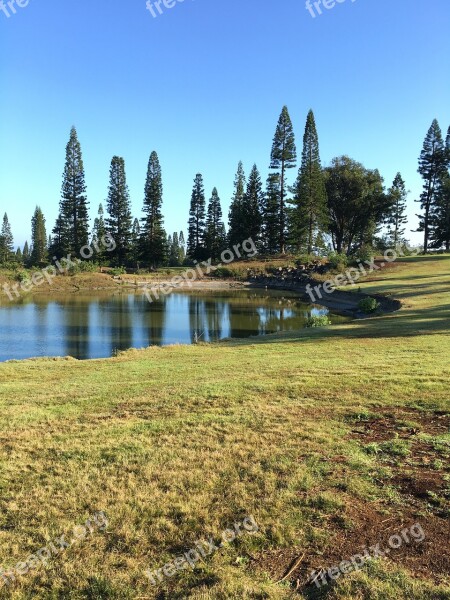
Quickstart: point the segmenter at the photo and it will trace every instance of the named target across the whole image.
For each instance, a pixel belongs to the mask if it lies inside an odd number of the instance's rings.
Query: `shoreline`
[[[22,295],[17,300],[39,296],[51,293],[58,294],[70,294],[94,292],[103,292],[142,291],[146,288],[158,290],[167,285],[171,286],[173,292],[182,291],[192,292],[197,290],[210,291],[261,289],[287,291],[299,294],[300,299],[309,303],[323,306],[333,312],[356,319],[368,318],[381,313],[392,313],[401,309],[402,303],[398,300],[384,296],[364,294],[356,291],[336,290],[330,294],[324,293],[321,298],[312,301],[306,290],[308,284],[313,287],[321,284],[321,282],[313,279],[305,279],[304,283],[288,283],[284,281],[273,281],[273,277],[269,280],[256,282],[251,280],[241,281],[227,279],[217,280],[210,278],[205,278],[190,282],[190,286],[180,285],[174,287],[169,280],[162,279],[157,281],[139,281],[121,277],[110,280],[103,285],[98,281],[90,281],[91,277],[87,276],[72,282],[64,281],[65,286],[36,288],[31,292]],[[377,313],[366,314],[361,312],[358,307],[359,300],[373,296],[381,304]],[[0,309],[11,304],[4,291],[0,304]]]

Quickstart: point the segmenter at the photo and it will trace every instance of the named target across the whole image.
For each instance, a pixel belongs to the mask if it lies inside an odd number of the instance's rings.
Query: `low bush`
[[[218,268],[211,272],[211,275],[218,278],[231,278],[236,276],[236,272],[234,270],[227,267],[218,267]]]
[[[348,258],[346,254],[334,252],[330,252],[328,255],[328,262],[331,269],[339,271],[343,271],[348,265]]]
[[[117,267],[110,269],[109,273],[113,276],[118,276],[126,274],[126,269],[123,267]]]
[[[28,273],[24,270],[21,270],[17,272],[15,276],[16,281],[21,282],[25,281],[29,279],[29,277]]]
[[[295,260],[295,266],[298,267],[305,266],[311,264],[315,260],[318,258],[313,255],[307,254],[301,254],[303,255],[298,255]]]
[[[327,315],[312,315],[306,320],[305,324],[305,328],[314,328],[323,327],[331,325],[331,321]]]
[[[371,263],[373,260],[376,254],[375,250],[369,246],[364,246],[356,252],[352,257],[352,263],[356,264],[359,262],[365,263],[367,262]]]
[[[358,308],[363,312],[367,314],[375,312],[380,306],[380,303],[374,298],[370,297],[366,297],[366,298],[361,299],[358,304]]]

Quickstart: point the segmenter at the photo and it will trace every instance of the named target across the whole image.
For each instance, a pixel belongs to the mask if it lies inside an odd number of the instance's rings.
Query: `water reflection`
[[[174,293],[150,304],[141,293],[103,293],[60,295],[52,297],[39,296],[35,299],[26,299],[14,304],[3,305],[0,309],[0,361],[38,356],[58,356],[67,355],[82,359],[105,357],[113,355],[119,350],[177,343],[189,344],[198,341],[214,342],[228,337],[239,338],[304,328],[304,321],[313,313],[327,313],[326,309],[321,309],[298,301],[294,294],[263,290],[218,292]],[[333,323],[345,321],[345,317],[331,316]]]

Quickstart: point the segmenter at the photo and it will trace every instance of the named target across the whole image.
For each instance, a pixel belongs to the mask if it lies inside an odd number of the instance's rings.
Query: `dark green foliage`
[[[405,228],[401,227],[407,222],[406,211],[406,201],[408,193],[406,190],[405,183],[400,173],[398,172],[388,193],[389,211],[386,222],[388,226],[387,238],[387,242],[390,247],[395,247],[404,241],[403,235],[404,237]]]
[[[269,255],[280,253],[280,186],[280,176],[278,173],[270,174],[267,180],[267,185],[266,192],[263,204],[262,215],[262,239],[261,248],[262,252]]]
[[[40,207],[37,206],[31,221],[32,235],[30,261],[30,265],[35,266],[39,266],[45,264],[47,261],[47,237],[45,223],[45,218]]]
[[[180,237],[177,232],[174,232],[172,236],[169,236],[169,266],[174,267],[182,266],[184,262],[185,258],[185,254],[183,246],[180,242]],[[183,244],[184,242],[184,235],[183,237]],[[182,232],[179,233],[182,235]]]
[[[139,268],[141,253],[141,228],[140,224],[139,219],[135,218],[133,222],[131,233],[130,250],[130,261],[133,267]]]
[[[443,176],[435,205],[432,210],[431,219],[432,232],[431,233],[431,247],[439,249],[444,247],[447,252],[450,251],[450,171],[446,171],[448,172]],[[447,161],[447,169],[450,169],[450,126],[447,133],[445,149]]]
[[[286,202],[286,170],[295,167],[297,157],[296,153],[295,138],[292,124],[287,107],[284,106],[278,121],[272,147],[271,156],[270,168],[277,170],[280,178],[279,203],[279,244],[280,252],[284,254],[286,250],[287,221],[285,204]]]
[[[303,142],[302,160],[297,179],[292,191],[294,195],[293,200],[294,207],[291,213],[291,242],[298,251],[304,251],[308,254],[312,253],[313,249],[318,246],[318,242],[322,232],[327,228],[328,215],[326,193],[322,168],[320,160],[318,136],[313,112],[310,110],[307,117]]]
[[[366,298],[361,299],[358,304],[358,308],[363,312],[367,314],[374,312],[380,307],[380,303],[374,298],[370,297],[366,297]]]
[[[208,257],[205,245],[205,230],[206,204],[202,174],[197,174],[194,183],[191,199],[188,226],[187,257],[192,260],[204,260]]]
[[[141,235],[141,259],[146,265],[156,268],[164,263],[166,259],[167,245],[167,236],[163,226],[162,206],[163,196],[163,190],[161,169],[157,153],[153,151],[150,156],[148,166],[144,197],[143,211],[145,216],[142,220]]]
[[[55,260],[67,256],[70,252],[69,240],[70,236],[69,227],[65,218],[60,214],[57,219],[54,227],[52,231],[52,240],[48,251],[50,260]]]
[[[106,229],[106,225],[104,217],[104,211],[103,206],[100,202],[98,210],[98,217],[94,221],[93,229],[92,234],[92,247],[95,254],[94,261],[100,265],[106,264],[107,260],[107,253],[103,241],[107,232]]]
[[[421,208],[423,212],[418,216],[420,220],[419,227],[417,231],[424,232],[424,253],[427,253],[429,246],[430,238],[433,228],[433,213],[441,193],[441,190],[444,180],[448,174],[447,170],[450,159],[449,152],[444,143],[441,130],[436,119],[434,119],[425,139],[422,151],[419,160],[419,166],[418,171],[421,175],[424,181],[423,191],[419,200]]]
[[[245,175],[242,162],[240,160],[234,182],[234,191],[230,206],[228,220],[229,224],[228,241],[230,247],[237,244],[241,244],[247,237],[245,228],[244,207],[244,201],[246,181]]]
[[[439,249],[444,248],[448,253],[450,250],[450,176],[447,176],[443,181],[431,218],[432,229],[431,236],[431,247]]]
[[[261,236],[262,224],[262,214],[264,203],[264,194],[260,175],[255,163],[250,173],[244,198],[243,207],[243,218],[245,225],[245,234],[242,238],[239,243],[242,243],[245,239],[251,238],[255,244],[259,244]]]
[[[112,259],[116,266],[125,266],[129,258],[131,247],[131,234],[132,220],[128,187],[126,182],[125,163],[124,159],[118,156],[114,156],[111,163],[110,172],[110,182],[108,191],[107,206],[109,216],[106,220],[107,231],[115,242],[116,246],[115,250],[110,253]]]
[[[30,254],[29,251],[29,246],[27,240],[24,245],[22,253],[24,264],[25,264],[28,262]]]
[[[22,251],[20,247],[18,247],[16,251],[16,260],[19,264],[23,264],[23,255]]]
[[[218,261],[222,252],[226,247],[226,238],[223,221],[222,220],[222,212],[220,200],[217,189],[214,187],[208,206],[205,233],[205,242],[208,258],[210,258],[214,261]]]
[[[79,256],[80,249],[89,243],[89,227],[88,204],[86,194],[85,176],[80,143],[79,143],[75,127],[72,127],[69,141],[66,147],[66,158],[61,195],[59,218],[63,220],[65,224],[60,224],[59,230],[65,232],[63,233],[68,238],[59,245],[68,248],[68,252]]]
[[[8,218],[7,214],[5,212],[3,219],[2,226],[0,232],[0,264],[7,264],[15,258],[14,244],[13,237],[10,224]]]
[[[329,225],[329,232],[332,237],[333,246],[337,253],[345,252],[348,256],[356,252],[364,245],[372,246],[374,236],[379,225],[385,219],[388,209],[388,199],[383,191],[383,180],[377,170],[368,170],[361,164],[345,156],[332,159],[332,164],[324,170],[330,220]]]
[[[330,252],[328,255],[328,262],[331,269],[341,272],[347,267],[348,263],[348,258],[346,254],[334,252]]]
[[[311,315],[305,322],[304,328],[314,328],[325,327],[331,325],[331,321],[327,315]]]

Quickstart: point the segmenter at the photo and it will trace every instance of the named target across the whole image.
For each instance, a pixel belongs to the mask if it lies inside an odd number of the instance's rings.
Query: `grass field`
[[[109,524],[25,574],[0,578],[0,598],[56,600],[201,599],[353,599],[450,600],[449,549],[450,438],[448,431],[450,408],[450,256],[407,258],[361,283],[362,292],[388,294],[403,301],[399,312],[328,328],[211,345],[131,350],[113,359],[82,362],[68,359],[27,361],[0,365],[1,399],[1,461],[0,562],[6,572],[62,534],[68,535],[97,511],[105,511]],[[388,537],[418,522],[427,536],[422,542],[405,543],[383,560],[372,561],[320,588],[306,584],[311,571],[335,566],[368,545],[385,544]],[[183,569],[153,586],[146,575],[192,549],[198,539],[214,537],[251,514],[259,531],[247,533],[198,561],[195,570]],[[296,569],[280,582],[296,562]]]

